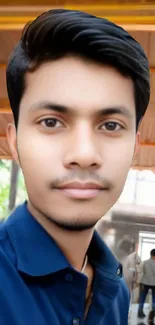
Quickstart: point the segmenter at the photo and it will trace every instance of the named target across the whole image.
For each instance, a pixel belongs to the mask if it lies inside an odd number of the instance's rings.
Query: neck
[[[74,268],[78,270],[79,272],[82,269],[86,254],[93,235],[94,229],[95,228],[82,231],[71,231],[61,228],[56,225],[50,220],[43,215],[35,209],[33,205],[29,202],[28,201],[28,206],[27,204],[28,209],[35,219],[55,241],[68,261],[72,266]]]

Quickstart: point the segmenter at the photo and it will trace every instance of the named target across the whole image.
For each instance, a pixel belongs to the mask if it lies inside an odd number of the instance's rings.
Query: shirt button
[[[80,319],[78,318],[74,318],[73,321],[73,323],[71,324],[75,325],[79,325],[80,323]]]
[[[73,275],[71,274],[66,274],[65,279],[67,282],[72,282],[73,280]]]
[[[121,271],[119,267],[117,270],[117,275],[120,276],[121,275]]]

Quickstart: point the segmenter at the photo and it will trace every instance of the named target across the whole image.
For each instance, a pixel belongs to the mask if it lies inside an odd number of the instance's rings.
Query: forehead
[[[76,57],[66,57],[61,59],[44,63],[34,72],[28,72],[26,75],[26,88],[20,105],[28,107],[30,106],[38,101],[49,101],[62,105],[71,107],[75,109],[83,109],[87,110],[110,106],[125,106],[131,110],[135,111],[134,88],[133,83],[130,78],[126,78],[113,68],[109,66],[106,66]]]

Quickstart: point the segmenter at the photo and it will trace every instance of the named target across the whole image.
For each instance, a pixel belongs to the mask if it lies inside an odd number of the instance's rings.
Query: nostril
[[[73,162],[69,164],[72,166],[77,166],[79,164],[75,162]]]
[[[92,163],[91,165],[92,167],[96,167],[98,165],[96,163]]]

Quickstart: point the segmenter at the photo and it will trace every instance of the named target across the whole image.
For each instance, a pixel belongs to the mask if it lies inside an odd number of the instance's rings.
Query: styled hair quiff
[[[16,128],[18,125],[20,102],[25,89],[25,73],[30,70],[36,68],[42,63],[48,60],[56,60],[67,55],[79,56],[85,59],[93,60],[94,62],[107,64],[117,69],[123,75],[131,78],[134,84],[136,113],[136,129],[144,115],[148,105],[150,96],[150,78],[148,61],[143,49],[141,46],[127,31],[104,18],[99,18],[83,12],[71,10],[55,9],[44,13],[30,23],[24,28],[22,36],[16,47],[13,51],[9,60],[6,75],[8,95],[15,122]]]

